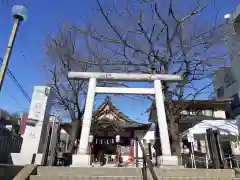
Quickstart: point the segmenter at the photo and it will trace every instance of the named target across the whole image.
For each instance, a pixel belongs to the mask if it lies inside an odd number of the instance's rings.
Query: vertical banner
[[[130,146],[130,159],[133,160],[134,160],[134,139],[131,139]]]

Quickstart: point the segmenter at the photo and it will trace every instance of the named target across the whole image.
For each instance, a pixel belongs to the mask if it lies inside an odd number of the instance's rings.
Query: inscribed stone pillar
[[[26,127],[25,132],[23,136],[23,142],[21,150],[21,153],[42,153],[42,149],[44,142],[45,138],[45,134],[48,122],[49,122],[49,114],[51,109],[53,97],[53,92],[52,92],[50,87],[46,86],[35,86],[30,107],[28,118],[28,124],[30,124]]]

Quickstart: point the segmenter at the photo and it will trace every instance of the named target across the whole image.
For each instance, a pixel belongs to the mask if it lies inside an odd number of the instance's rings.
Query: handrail
[[[153,179],[154,180],[158,180],[157,176],[153,168],[153,166],[152,162],[147,156],[143,145],[139,138],[140,137],[136,137],[136,139],[139,144],[143,154],[143,160],[146,161],[142,163],[144,164],[147,163],[147,167],[148,167]]]

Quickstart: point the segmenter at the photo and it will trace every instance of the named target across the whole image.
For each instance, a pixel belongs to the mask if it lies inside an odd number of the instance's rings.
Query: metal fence
[[[212,164],[212,160],[209,158],[207,154],[206,154],[202,156],[195,156],[194,154],[190,154],[187,159],[187,161],[183,162],[183,165],[187,168],[203,168],[210,169],[214,168]],[[235,168],[240,168],[240,158],[233,155],[224,154],[224,168],[230,169]],[[182,155],[182,159],[184,158]]]
[[[10,153],[18,153],[20,152],[23,139],[20,135],[15,134],[6,128],[4,127],[0,127],[0,163],[9,163]]]

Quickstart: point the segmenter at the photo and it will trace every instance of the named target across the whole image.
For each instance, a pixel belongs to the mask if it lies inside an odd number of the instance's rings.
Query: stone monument
[[[51,91],[51,88],[47,86],[36,86],[35,85],[29,112],[27,123],[24,134],[22,135],[23,139],[23,141],[20,153],[13,153],[11,154],[13,163],[16,165],[20,165],[31,164],[33,154],[36,154],[35,164],[40,164],[43,151],[43,148],[46,136],[47,126],[49,122],[50,115],[50,111],[52,106],[52,102],[54,97],[53,91]]]

